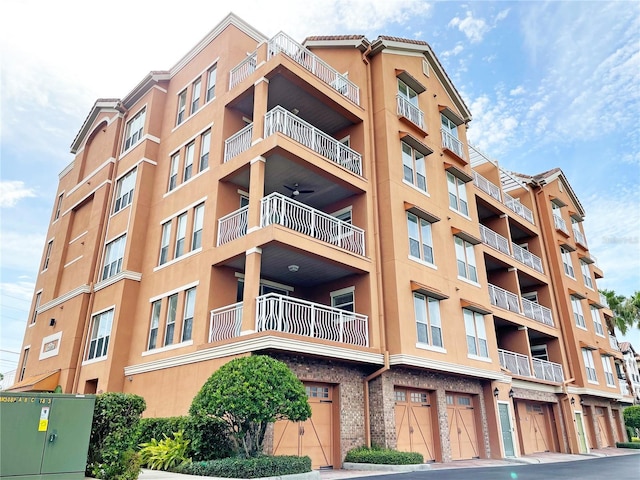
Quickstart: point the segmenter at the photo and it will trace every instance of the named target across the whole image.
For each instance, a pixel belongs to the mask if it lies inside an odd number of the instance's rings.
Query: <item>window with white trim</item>
[[[570,252],[562,247],[560,247],[562,260],[564,268],[565,274],[570,277],[575,279],[574,271]]]
[[[116,213],[130,204],[131,204],[133,196],[136,180],[136,175],[137,169],[134,168],[117,181],[115,194],[116,198],[114,204],[114,213]]]
[[[204,204],[199,204],[201,205],[196,206],[194,212],[193,228],[192,237],[191,250],[194,250],[202,246],[202,235],[204,215]]]
[[[580,260],[580,266],[585,286],[586,286],[591,289],[593,289],[593,283],[591,277],[590,269],[588,264],[582,260]]]
[[[467,217],[469,212],[468,207],[468,203],[466,189],[466,184],[460,179],[449,172],[446,172],[449,197],[449,206]]]
[[[441,127],[445,132],[449,134],[456,139],[458,139],[458,126],[451,120],[445,115],[441,113]]]
[[[331,306],[336,308],[350,312],[355,312],[355,292],[353,286],[348,288],[335,291],[330,293],[331,299]]]
[[[587,376],[588,381],[592,383],[598,383],[596,371],[594,365],[594,361],[591,349],[582,348],[582,354]]]
[[[418,94],[410,87],[404,82],[398,78],[398,94],[414,106],[418,107]]]
[[[196,295],[196,287],[194,287],[185,291],[185,302],[183,320],[181,341],[184,342],[192,339],[192,335],[193,321],[194,315]]]
[[[475,259],[474,246],[470,243],[457,236],[454,236],[455,249],[456,255],[458,276],[474,282],[478,282],[476,263]]]
[[[570,300],[572,305],[572,309],[574,317],[574,320],[577,326],[581,327],[586,329],[586,325],[581,304],[581,300],[577,297],[573,295],[570,295]]]
[[[604,333],[602,321],[601,321],[599,309],[592,305],[590,305],[590,309],[595,331],[597,335],[604,336]]]
[[[611,363],[611,357],[602,355],[601,357],[607,386],[615,387],[615,382],[612,368]]]
[[[108,243],[105,248],[105,257],[102,278],[104,280],[118,274],[122,269],[126,238],[126,234]]]
[[[176,125],[180,125],[185,120],[186,110],[187,95],[187,91],[185,88],[178,96],[178,103],[177,116]]]
[[[196,143],[192,142],[186,146],[185,153],[185,161],[183,177],[183,182],[185,182],[191,178],[193,174],[193,165],[195,148],[195,144]]]
[[[402,151],[403,171],[404,180],[413,185],[417,188],[425,192],[427,191],[427,186],[425,160],[425,155],[413,148],[404,142],[401,142]]]
[[[434,264],[434,260],[432,234],[431,223],[426,220],[407,211],[407,220],[409,243],[409,256],[416,259],[423,261],[430,264]]]
[[[177,230],[175,250],[174,254],[174,258],[178,258],[185,253],[186,223],[187,225],[187,214],[186,212],[178,217],[177,224]]]
[[[171,221],[162,224],[161,242],[159,262],[159,265],[162,265],[168,261],[169,248],[171,232]]]
[[[165,346],[173,344],[175,328],[177,308],[178,298],[178,294],[177,293],[168,297],[168,305],[165,330],[165,335],[164,344]]]
[[[150,331],[148,345],[147,349],[150,350],[155,349],[157,346],[158,334],[162,300],[158,300],[154,302],[153,301],[151,310],[152,310],[151,316],[150,327]]]
[[[439,300],[414,291],[413,295],[415,316],[416,322],[418,343],[426,344],[439,347],[443,347],[442,334],[442,329],[439,304]]]
[[[201,79],[199,78],[192,84],[192,88],[191,90],[192,94],[191,107],[190,114],[192,115],[198,111],[199,107],[200,98],[201,92]]]
[[[18,380],[18,381],[22,381],[24,379],[25,375],[26,369],[29,353],[30,348],[25,348],[23,352],[23,356],[19,375]]]
[[[31,319],[31,324],[35,324],[36,322],[38,312],[37,311],[40,305],[41,297],[41,293],[43,292],[39,291],[41,292],[36,293],[33,311]]]
[[[484,316],[477,312],[467,309],[463,309],[463,315],[464,319],[468,350],[469,354],[482,357],[489,357],[487,338],[484,320]]]
[[[168,191],[171,191],[176,188],[178,181],[178,168],[180,160],[180,154],[176,152],[171,158],[170,171],[170,175],[168,187]]]
[[[211,101],[215,96],[215,91],[217,71],[217,65],[213,65],[207,72],[207,81],[206,102]]]
[[[43,271],[47,270],[50,259],[51,253],[52,252],[53,240],[50,240],[47,244],[47,246],[44,260],[42,270]]]
[[[144,108],[139,112],[127,123],[125,131],[125,140],[123,146],[123,152],[128,150],[134,146],[142,140],[144,126],[146,114],[146,108]]]
[[[113,309],[109,310],[93,316],[90,329],[89,343],[87,351],[86,360],[91,360],[107,356],[110,335],[114,313]]]
[[[211,133],[211,129],[201,135],[200,151],[199,168],[199,173],[208,168],[209,163],[210,147]]]
[[[55,210],[54,213],[54,217],[53,221],[56,221],[60,216],[62,203],[64,194],[60,194],[58,197]]]

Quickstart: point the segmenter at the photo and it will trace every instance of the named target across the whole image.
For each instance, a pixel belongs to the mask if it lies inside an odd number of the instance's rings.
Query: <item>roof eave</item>
[[[80,148],[84,140],[89,133],[92,126],[95,120],[102,111],[107,110],[117,110],[118,106],[121,102],[119,99],[98,99],[94,104],[73,141],[70,147],[71,154],[76,154]]]

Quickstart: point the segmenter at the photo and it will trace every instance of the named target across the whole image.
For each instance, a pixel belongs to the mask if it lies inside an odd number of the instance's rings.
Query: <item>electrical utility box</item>
[[[0,392],[0,478],[8,480],[84,480],[88,449],[96,395],[78,395],[47,393],[22,393]]]

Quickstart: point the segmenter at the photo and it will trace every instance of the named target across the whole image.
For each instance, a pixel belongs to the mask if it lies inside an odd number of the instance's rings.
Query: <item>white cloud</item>
[[[36,196],[35,192],[30,188],[25,187],[24,181],[8,181],[2,180],[0,183],[0,208],[13,207],[22,199]]]
[[[38,234],[26,233],[15,231],[8,231],[4,225],[0,238],[0,258],[2,258],[2,269],[11,269],[23,272],[35,273],[38,268],[46,236]]]
[[[516,96],[524,94],[526,91],[526,90],[523,85],[519,85],[519,86],[511,90],[509,93],[512,96]]]
[[[448,26],[457,28],[473,43],[477,43],[481,41],[486,33],[491,29],[484,19],[478,18],[474,18],[471,12],[467,10],[465,18],[455,17],[449,22]]]
[[[460,54],[464,49],[463,45],[459,42],[453,49],[445,51],[440,54],[441,57],[445,57],[456,56]]]

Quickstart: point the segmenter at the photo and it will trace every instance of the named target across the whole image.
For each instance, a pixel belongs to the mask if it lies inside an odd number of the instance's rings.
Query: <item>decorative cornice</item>
[[[562,390],[562,386],[558,385],[557,386],[526,381],[517,379],[512,379],[512,387],[528,390],[542,392],[559,394],[563,393]]]
[[[42,313],[63,303],[81,294],[89,294],[91,291],[89,284],[84,284],[42,305],[38,308],[37,312],[38,314]]]
[[[616,400],[620,401],[624,401],[624,397],[621,392],[607,392],[586,387],[567,386],[567,393],[579,395],[587,395],[591,396],[607,398]]]
[[[412,355],[402,354],[389,355],[389,365],[405,365],[450,373],[501,381],[508,382],[511,378],[502,372],[483,369],[456,364],[448,362],[440,361]]]
[[[94,291],[96,292],[113,284],[121,280],[126,279],[136,281],[141,281],[142,273],[124,270],[115,275],[95,284],[94,287]]]

